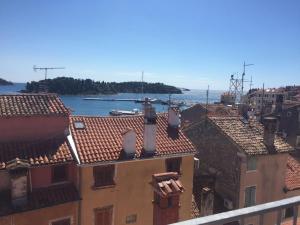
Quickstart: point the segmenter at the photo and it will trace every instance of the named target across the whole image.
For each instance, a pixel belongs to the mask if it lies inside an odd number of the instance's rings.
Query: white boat
[[[134,110],[129,111],[131,110],[113,110],[108,113],[113,116],[117,116],[132,115],[136,115],[140,114],[139,110],[137,109],[132,109]]]

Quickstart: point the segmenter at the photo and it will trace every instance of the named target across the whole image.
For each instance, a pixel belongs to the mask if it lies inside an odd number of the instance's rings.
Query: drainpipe
[[[81,200],[82,192],[82,167],[80,166],[78,166],[78,177],[79,175],[78,179],[79,183],[78,186],[78,190],[80,198],[78,208],[78,222],[77,220],[78,225],[81,225],[81,212],[82,204]]]

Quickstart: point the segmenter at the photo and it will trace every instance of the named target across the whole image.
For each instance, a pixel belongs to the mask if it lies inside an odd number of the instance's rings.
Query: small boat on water
[[[136,115],[140,114],[140,111],[137,109],[132,109],[134,110],[129,111],[131,110],[126,111],[128,110],[113,110],[109,112],[110,115],[115,116],[119,116],[132,115]]]

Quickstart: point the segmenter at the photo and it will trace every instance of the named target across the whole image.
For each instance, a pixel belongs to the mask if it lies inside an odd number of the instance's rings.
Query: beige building
[[[146,102],[144,106],[144,115],[117,117],[103,117],[71,116],[71,134],[74,140],[74,144],[79,160],[79,190],[82,199],[79,206],[80,210],[80,217],[79,221],[81,225],[122,225],[128,224],[163,225],[178,221],[189,219],[191,210],[194,160],[195,149],[191,142],[187,139],[180,129],[179,112],[171,107],[168,114],[156,114],[150,103]]]
[[[287,99],[288,94],[283,89],[279,89],[272,88],[268,89],[262,90],[264,89],[257,89],[259,90],[253,92],[248,96],[248,100],[250,104],[251,108],[255,109],[256,112],[261,112],[263,106],[265,108],[270,108],[270,110],[275,109],[276,100],[278,97],[279,96],[283,96],[283,101]]]

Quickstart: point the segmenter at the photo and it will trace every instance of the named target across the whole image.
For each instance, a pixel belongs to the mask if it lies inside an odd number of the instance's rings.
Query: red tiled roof
[[[50,164],[61,163],[71,161],[73,161],[73,157],[71,153],[71,149],[68,141],[64,138],[57,138],[55,139],[50,139],[45,141],[25,142],[18,142],[0,143],[0,169],[4,169],[9,161],[16,159],[23,159],[28,160],[31,166],[36,166]]]
[[[59,97],[55,94],[20,94],[18,95],[0,95],[0,117],[24,116],[28,116],[45,115],[49,116],[52,115],[65,115],[65,116],[69,115],[69,111],[64,105]]]
[[[40,209],[41,208],[53,206],[69,202],[76,201],[80,200],[79,194],[74,185],[72,184],[63,184],[61,185],[57,185],[43,188],[35,189],[30,193],[28,195],[28,201],[26,205],[17,208],[13,208],[10,203],[10,199],[8,198],[9,194],[4,192],[5,196],[0,200],[3,200],[0,205],[0,216],[32,210]]]
[[[268,154],[269,152],[266,146],[263,141],[263,125],[255,120],[250,120],[247,122],[243,121],[240,117],[210,117],[210,121],[212,121],[225,135],[231,139],[244,151],[248,154],[251,155]],[[279,136],[275,136],[274,146],[277,153],[289,152],[294,151],[294,148],[287,143]]]
[[[293,219],[288,219],[284,221],[280,224],[283,225],[293,225]],[[299,217],[298,217],[296,225],[300,225],[300,221]]]
[[[183,192],[184,188],[181,182],[180,182],[178,173],[174,172],[168,172],[164,173],[155,174],[151,177],[153,177],[153,185],[157,193],[164,197],[168,197],[170,196],[179,194]]]
[[[286,172],[285,181],[286,190],[290,191],[298,189],[300,189],[300,158],[290,155],[288,158],[287,164],[287,168]]]
[[[143,139],[144,119],[142,115],[137,116],[111,117],[95,117],[75,116],[71,116],[71,130],[76,146],[81,163],[90,163],[108,161],[114,161],[120,159],[122,148],[122,132],[127,128],[131,128],[137,133],[137,142],[136,147],[137,151],[136,156],[137,158],[141,156],[143,145]],[[194,153],[195,149],[191,142],[186,138],[180,129],[178,133],[171,129],[168,129],[167,114],[158,114],[157,121],[156,151],[155,156],[188,153]],[[76,129],[74,125],[75,121],[81,121],[85,124],[85,129]]]

